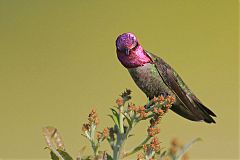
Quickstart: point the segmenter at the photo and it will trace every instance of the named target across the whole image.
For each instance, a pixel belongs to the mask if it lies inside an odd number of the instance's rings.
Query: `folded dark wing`
[[[209,123],[214,122],[215,122],[212,118],[211,116],[215,116],[215,114],[201,103],[197,98],[186,85],[177,73],[172,69],[170,65],[169,65],[160,58],[150,53],[148,53],[151,58],[153,59],[153,63],[154,63],[160,75],[164,81],[165,85],[166,84],[182,103],[181,105],[177,106],[173,106],[172,110],[178,113],[186,118],[196,121],[203,120]]]

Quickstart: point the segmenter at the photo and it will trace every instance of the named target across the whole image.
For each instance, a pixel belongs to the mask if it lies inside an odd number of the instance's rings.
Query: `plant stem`
[[[124,130],[123,117],[124,119],[123,112],[123,106],[120,106],[119,109],[119,128],[120,126],[119,130],[120,134],[124,134]]]
[[[121,155],[124,142],[125,138],[124,129],[124,125],[123,121],[124,117],[123,112],[123,106],[120,106],[119,109],[119,132],[117,134],[117,140],[113,150],[113,158],[114,160],[118,160],[120,159],[120,155]]]
[[[95,157],[98,153],[98,146],[99,148],[98,144],[99,145],[96,141],[95,143],[95,139],[94,135],[95,137],[95,132],[96,126],[97,125],[93,124],[91,126],[89,138],[91,139],[89,139],[91,143],[91,144],[94,154]]]
[[[113,152],[113,160],[119,160],[120,158],[121,151],[122,145],[122,134],[118,132],[117,137],[117,141],[114,147]]]
[[[98,152],[98,144],[97,144],[93,141],[91,141],[92,148],[94,153],[94,156],[96,156]]]
[[[135,123],[136,125],[138,121],[134,121],[135,117],[133,120],[132,125],[128,127],[125,133],[124,132],[124,124],[123,119],[124,121],[123,109],[123,105],[121,106],[119,106],[119,129],[117,135],[117,139],[116,143],[113,147],[113,160],[119,160],[121,157],[122,155],[122,158],[126,157],[135,153],[141,149],[143,145],[147,143],[151,137],[149,136],[147,136],[145,140],[142,142],[135,148],[129,152],[125,154],[122,153],[123,147],[125,142],[128,137],[129,134],[131,130]],[[150,110],[154,109],[153,108],[151,105],[153,103],[152,101],[148,104],[146,105],[151,106],[149,109]],[[150,115],[145,119],[150,118],[153,116],[153,115],[154,114]]]

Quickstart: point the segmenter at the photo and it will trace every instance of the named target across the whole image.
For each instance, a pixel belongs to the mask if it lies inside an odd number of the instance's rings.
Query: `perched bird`
[[[146,95],[150,100],[155,97],[162,95],[165,96],[170,95],[175,97],[176,101],[171,108],[174,112],[187,119],[194,121],[204,121],[208,123],[216,123],[212,117],[212,116],[217,117],[211,110],[204,106],[201,102],[193,93],[183,81],[178,74],[174,71],[172,67],[159,57],[143,49],[143,48],[138,41],[135,35],[131,33],[124,33],[119,35],[116,41],[116,48],[117,56],[122,65],[127,68],[131,76],[137,85]]]

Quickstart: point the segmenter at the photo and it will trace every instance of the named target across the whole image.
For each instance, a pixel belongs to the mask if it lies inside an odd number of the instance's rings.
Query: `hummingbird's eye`
[[[137,41],[136,44],[132,49],[133,50],[135,50],[138,46],[139,45]]]

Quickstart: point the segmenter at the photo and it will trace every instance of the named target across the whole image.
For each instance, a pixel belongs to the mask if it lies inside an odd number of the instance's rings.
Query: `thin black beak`
[[[125,53],[127,56],[130,54],[130,49],[126,48]]]

